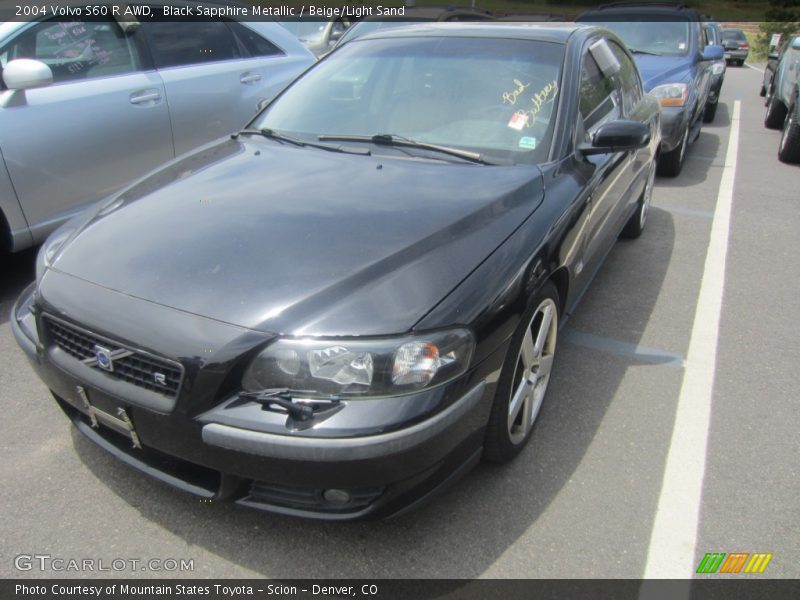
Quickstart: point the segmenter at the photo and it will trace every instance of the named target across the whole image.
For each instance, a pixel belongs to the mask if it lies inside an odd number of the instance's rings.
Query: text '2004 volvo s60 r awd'
[[[430,26],[392,30],[361,38],[332,53],[285,90],[240,133],[179,158],[61,227],[40,250],[36,282],[20,296],[11,321],[17,339],[71,421],[89,438],[130,465],[193,493],[288,514],[334,519],[393,515],[427,498],[484,457],[498,462],[512,459],[528,441],[548,386],[560,326],[619,234],[635,237],[642,232],[652,192],[659,127],[658,102],[645,94],[632,58],[612,32],[590,26]]]

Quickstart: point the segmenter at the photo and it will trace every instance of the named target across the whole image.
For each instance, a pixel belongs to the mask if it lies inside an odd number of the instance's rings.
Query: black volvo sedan
[[[394,515],[427,499],[481,459],[506,462],[517,455],[529,439],[544,400],[562,324],[619,235],[637,237],[643,230],[652,193],[660,119],[657,101],[644,94],[639,73],[623,44],[609,31],[591,26],[459,25],[418,26],[376,33],[345,45],[305,73],[263,109],[243,131],[174,160],[55,231],[39,252],[36,281],[20,296],[11,316],[16,339],[73,424],[87,437],[132,467],[199,496],[295,515],[335,520]]]

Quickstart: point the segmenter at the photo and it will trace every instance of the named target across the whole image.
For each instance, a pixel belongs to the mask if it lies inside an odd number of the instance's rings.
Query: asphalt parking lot
[[[33,251],[11,257],[0,271],[0,452],[0,505],[4,519],[0,534],[0,573],[2,577],[84,576],[93,574],[15,569],[14,558],[21,554],[46,554],[62,558],[193,559],[193,572],[120,572],[114,576],[394,578],[399,577],[637,578],[674,567],[672,556],[650,543],[654,525],[670,502],[680,510],[672,542],[689,552],[677,533],[698,516],[693,564],[707,552],[768,552],[774,555],[764,576],[800,578],[800,435],[797,325],[800,291],[800,267],[797,260],[800,169],[777,161],[779,133],[763,128],[763,100],[757,96],[762,74],[753,69],[730,67],[727,74],[716,119],[689,150],[685,168],[677,179],[658,179],[648,228],[639,241],[618,243],[562,335],[548,397],[532,441],[514,462],[502,468],[483,464],[432,504],[396,520],[373,523],[324,523],[281,517],[227,505],[207,504],[157,483],[117,462],[73,431],[14,343],[7,316],[15,297],[33,276]],[[731,209],[724,284],[716,349],[716,365],[707,424],[692,417],[703,405],[683,379],[698,357],[709,357],[703,345],[690,350],[696,313],[707,319],[709,306],[697,307],[710,269],[705,265],[738,102],[738,149]],[[678,485],[661,487],[669,460],[679,474],[700,472],[701,495],[695,499]],[[672,434],[680,401],[701,430]]]

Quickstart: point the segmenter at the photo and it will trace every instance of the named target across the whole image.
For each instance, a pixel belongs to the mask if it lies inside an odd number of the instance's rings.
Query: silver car
[[[336,17],[326,20],[304,19],[285,19],[279,22],[298,38],[300,42],[312,52],[315,56],[320,57],[329,52],[351,25],[348,19]]]
[[[315,59],[289,32],[274,22],[240,22],[229,20],[198,22],[142,22],[71,20],[61,18],[0,25],[0,245],[14,252],[39,243],[56,227],[78,211],[178,155],[243,127],[264,101],[270,99]]]

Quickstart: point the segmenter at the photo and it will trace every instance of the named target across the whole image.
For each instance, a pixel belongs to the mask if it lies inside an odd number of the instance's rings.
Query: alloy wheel
[[[688,144],[689,128],[687,124],[687,128],[684,134],[683,139],[681,143],[681,148],[680,153],[679,164],[683,163],[686,151]]]
[[[785,152],[788,143],[789,137],[789,133],[791,129],[794,124],[795,116],[796,111],[793,105],[788,111],[784,125],[780,142],[780,149],[781,153]]]
[[[536,309],[523,338],[516,364],[508,407],[507,423],[509,438],[512,444],[516,445],[524,442],[537,417],[543,401],[549,381],[553,363],[558,329],[558,315],[555,303],[551,298],[545,298]]]
[[[656,170],[655,162],[653,162],[649,172],[642,199],[642,206],[640,212],[640,228],[644,227],[649,210],[653,193]]]

